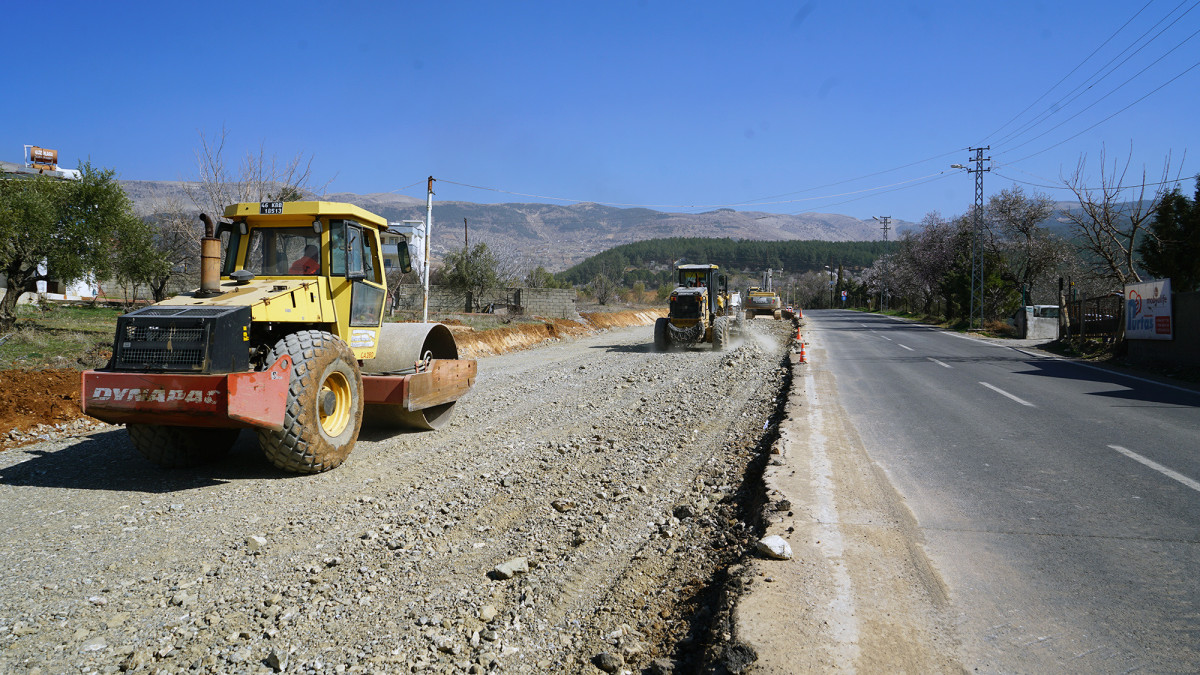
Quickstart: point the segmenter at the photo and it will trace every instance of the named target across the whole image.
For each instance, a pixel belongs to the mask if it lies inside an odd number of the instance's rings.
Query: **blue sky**
[[[195,177],[200,134],[216,139],[225,128],[230,161],[261,147],[282,159],[311,154],[315,182],[334,192],[397,192],[423,198],[424,176],[436,177],[438,200],[596,202],[695,212],[722,206],[780,213],[821,212],[918,220],[931,209],[950,215],[964,212],[973,201],[973,178],[948,166],[967,161],[967,147],[991,144],[995,171],[984,175],[986,195],[1020,181],[1058,186],[1086,153],[1088,182],[1096,183],[1100,150],[1123,163],[1132,148],[1134,173],[1158,181],[1167,155],[1186,177],[1200,172],[1200,11],[1195,0],[943,2],[667,2],[652,0],[589,2],[243,2],[12,3],[5,8],[9,57],[2,80],[6,103],[0,107],[0,160],[19,161],[23,143],[55,148],[66,168],[85,157],[126,179],[177,180]],[[1025,185],[1066,201],[1070,193]],[[1093,73],[1114,72],[1096,84]]]

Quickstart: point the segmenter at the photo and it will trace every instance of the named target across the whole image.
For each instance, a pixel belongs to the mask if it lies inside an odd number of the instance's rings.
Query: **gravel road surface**
[[[226,461],[196,470],[165,471],[146,464],[119,427],[0,454],[0,498],[5,517],[0,553],[0,672],[319,673],[368,672],[687,672],[715,664],[724,639],[719,601],[724,566],[741,558],[757,539],[746,519],[780,393],[788,378],[784,360],[790,323],[757,319],[731,351],[652,351],[651,327],[624,329],[480,361],[478,385],[459,405],[455,422],[436,432],[385,434],[366,429],[346,464],[316,477],[281,474],[264,460],[247,432]]]

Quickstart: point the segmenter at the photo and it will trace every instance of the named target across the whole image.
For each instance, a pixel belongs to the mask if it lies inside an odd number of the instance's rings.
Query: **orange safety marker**
[[[803,319],[803,313],[802,308],[797,308],[797,312],[798,318]]]
[[[808,363],[807,359],[805,345],[803,342],[801,343],[800,358],[799,363]]]
[[[795,339],[798,341],[802,339],[801,332],[801,328],[797,327]]]

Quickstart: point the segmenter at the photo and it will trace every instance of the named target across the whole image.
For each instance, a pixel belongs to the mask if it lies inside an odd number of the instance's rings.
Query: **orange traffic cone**
[[[802,339],[801,332],[801,328],[797,327],[795,339],[798,341]]]
[[[805,345],[802,341],[801,346],[799,363],[803,364],[808,362],[807,359]]]
[[[803,319],[803,313],[802,308],[798,307],[796,311],[797,311],[797,314],[798,318]]]

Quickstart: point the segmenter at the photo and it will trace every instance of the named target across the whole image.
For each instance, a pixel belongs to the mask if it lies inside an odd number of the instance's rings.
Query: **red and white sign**
[[[1173,340],[1170,279],[1164,279],[1126,285],[1125,290],[1126,310],[1125,315],[1127,339]]]

